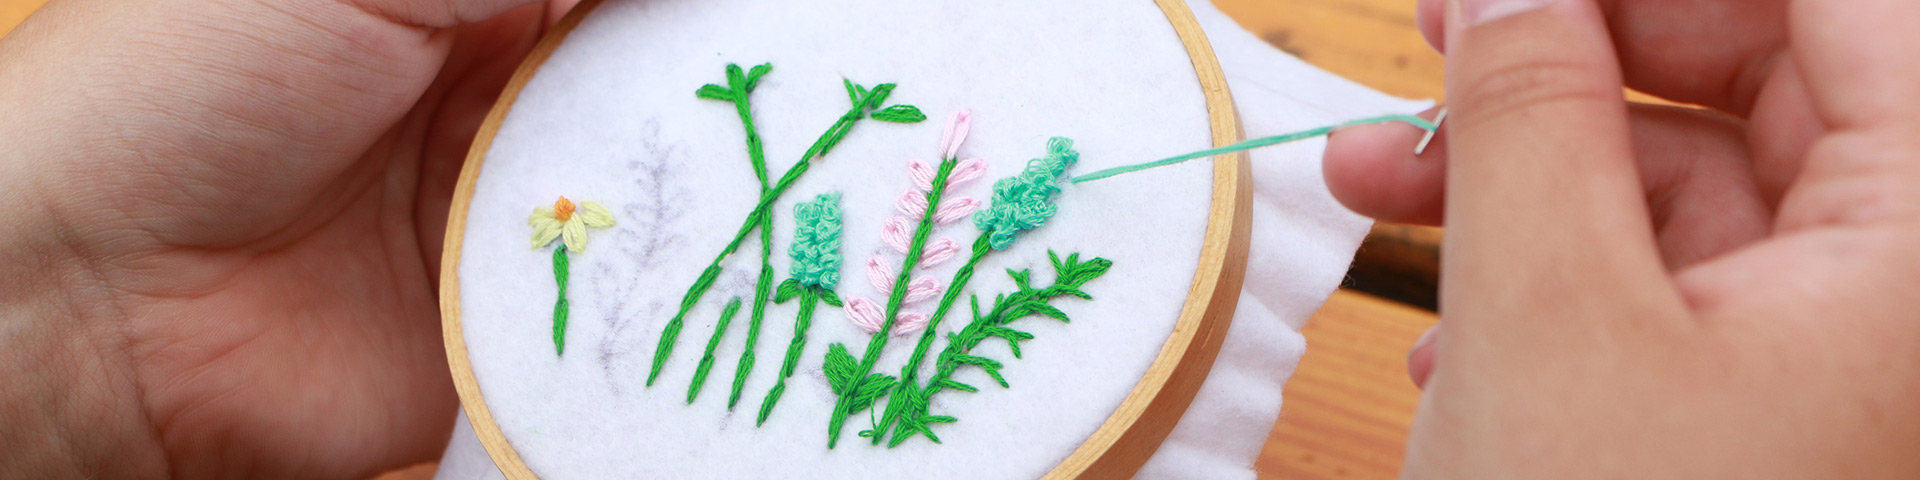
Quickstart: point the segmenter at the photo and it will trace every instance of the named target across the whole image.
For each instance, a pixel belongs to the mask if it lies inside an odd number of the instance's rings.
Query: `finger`
[[[1666,0],[1600,0],[1600,9],[1605,12],[1624,75],[1624,85],[1674,101],[1702,105],[1744,116],[1749,114],[1767,79],[1777,70],[1787,43],[1786,0],[1708,0],[1677,2]],[[1417,8],[1421,31],[1435,48],[1445,52],[1442,0],[1422,0]]]
[[[1445,191],[1445,151],[1447,146],[1444,134],[1435,135],[1422,156],[1413,154],[1418,142],[1425,138],[1427,131],[1408,125],[1393,123],[1357,126],[1339,129],[1329,137],[1322,165],[1324,177],[1332,194],[1350,210],[1381,221],[1439,226],[1443,220],[1442,198]],[[1430,110],[1419,115],[1432,120],[1437,110]]]
[[[1620,95],[1620,75],[1600,11],[1590,0],[1456,0],[1448,13],[1449,166],[1446,213],[1450,232],[1442,253],[1450,264],[1475,266],[1443,270],[1442,308],[1459,301],[1496,310],[1466,313],[1467,318],[1521,318],[1539,315],[1599,318],[1648,316],[1610,311],[1619,308],[1652,307],[1664,315],[1680,304],[1667,284],[1632,155],[1625,104]],[[1462,292],[1499,293],[1504,303],[1460,296]],[[1584,309],[1581,298],[1607,299],[1608,309]]]
[[[1745,132],[1738,120],[1704,110],[1650,105],[1631,105],[1629,118],[1632,146],[1640,183],[1644,187],[1663,262],[1670,269],[1678,269],[1762,238],[1768,231],[1772,212],[1755,184],[1743,139]],[[1422,156],[1411,153],[1425,131],[1391,125],[1371,125],[1340,130],[1329,140],[1324,168],[1330,191],[1350,209],[1385,222],[1436,224],[1443,218],[1446,159],[1445,130]]]
[[[1437,356],[1437,334],[1439,330],[1437,326],[1429,328],[1420,336],[1409,350],[1407,361],[1409,377],[1416,387],[1424,389],[1428,379],[1434,369]]]
[[[1813,110],[1829,130],[1808,152],[1799,177],[1781,205],[1781,231],[1836,225],[1868,225],[1895,221],[1909,225],[1920,221],[1920,164],[1914,157],[1920,150],[1920,81],[1920,67],[1909,50],[1920,43],[1920,32],[1907,25],[1920,15],[1920,3],[1903,0],[1861,0],[1841,3],[1795,2],[1794,52]]]
[[[1919,123],[1912,113],[1920,109],[1910,101],[1920,97],[1920,62],[1915,62],[1913,48],[1920,43],[1920,29],[1912,28],[1912,23],[1920,17],[1920,3],[1907,0],[1858,0],[1846,2],[1795,2],[1793,32],[1796,36],[1795,57],[1800,63],[1817,108],[1834,128],[1844,129],[1882,122]]]
[[[448,28],[464,24],[480,22],[489,19],[518,7],[536,2],[536,0],[359,0],[351,2],[367,11],[401,24],[437,28]]]

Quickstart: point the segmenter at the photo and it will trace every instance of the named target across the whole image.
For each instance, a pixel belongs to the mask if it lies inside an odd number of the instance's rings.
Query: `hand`
[[[520,0],[55,0],[0,43],[0,228],[0,404],[0,478],[157,477],[359,478],[435,457],[444,446],[457,407],[440,338],[435,285],[450,191],[475,131],[514,68],[544,30],[573,3]]]
[[[1329,145],[1326,173],[1336,196],[1356,211],[1389,221],[1446,223],[1440,325],[1432,343],[1413,355],[1431,357],[1431,376],[1414,367],[1426,390],[1406,458],[1409,477],[1508,478],[1910,478],[1920,475],[1920,409],[1912,408],[1920,390],[1920,158],[1920,29],[1920,3],[1903,0],[1694,0],[1545,0],[1510,2],[1422,0],[1429,39],[1448,54],[1450,115],[1438,147],[1412,157],[1420,132],[1400,125],[1342,130]],[[1629,105],[1621,100],[1621,85],[1718,111]],[[1488,8],[1493,3],[1541,5],[1531,10]]]

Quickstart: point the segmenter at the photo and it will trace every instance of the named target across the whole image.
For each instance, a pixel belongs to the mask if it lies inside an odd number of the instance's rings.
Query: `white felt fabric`
[[[1252,478],[1251,465],[1280,407],[1280,388],[1303,352],[1303,340],[1296,330],[1336,286],[1369,222],[1344,210],[1325,191],[1318,165],[1321,142],[1313,141],[1254,152],[1255,202],[1252,260],[1238,313],[1217,364],[1193,406],[1160,451],[1141,472],[1140,478]],[[1423,106],[1422,103],[1396,101],[1317,70],[1266,46],[1205,3],[1194,3],[1194,9],[1211,37],[1232,84],[1250,136],[1295,130],[1373,113],[1408,112]],[[654,389],[640,389],[635,377],[644,377],[646,358],[641,353],[649,355],[662,318],[623,327],[633,332],[620,333],[621,326],[604,320],[621,314],[624,303],[597,311],[594,297],[622,297],[636,294],[626,288],[596,287],[588,283],[596,273],[634,266],[615,263],[625,255],[613,247],[620,239],[597,231],[593,244],[597,250],[576,258],[574,330],[568,334],[571,341],[567,360],[588,363],[586,371],[606,378],[589,380],[610,384],[606,397],[630,403],[646,403],[649,397],[660,407],[677,403],[684,392],[685,379],[709,332],[715,307],[699,308],[690,316],[675,353],[675,360]],[[807,442],[819,442],[825,413],[805,406],[822,398],[819,392],[807,393],[802,384],[819,382],[809,377],[805,365],[815,365],[827,341],[846,341],[856,349],[865,342],[845,328],[838,311],[823,310],[817,318],[802,371],[790,382],[788,395],[760,435],[802,435]],[[1039,142],[1044,134],[1034,133],[1037,127],[1046,126],[1055,132],[1075,136],[1076,132],[1058,132],[1058,124],[1018,125],[1017,118],[1033,112],[1019,112],[1021,115],[995,115],[991,108],[975,107],[981,118],[975,130],[976,140],[970,143],[967,153],[991,157],[994,167],[987,178],[997,178],[1010,173],[1025,158],[1037,155]],[[913,141],[898,140],[894,133],[885,132],[889,141],[861,141],[858,133],[834,154],[844,159],[856,154],[876,158],[868,163],[895,167],[875,170],[868,182],[883,182],[889,186],[872,191],[889,197],[904,187],[903,168],[896,168],[908,153],[917,155],[930,151],[938,138],[925,138],[935,128],[911,127]],[[991,430],[970,431],[952,428],[948,445],[912,450],[914,442],[895,451],[877,451],[858,442],[852,433],[865,426],[863,419],[849,421],[842,446],[835,454],[839,461],[892,462],[904,468],[894,473],[913,472],[916,477],[928,477],[926,458],[946,458],[949,464],[960,456],[937,457],[933,455],[965,454],[969,444],[955,440]],[[838,104],[824,100],[844,103],[844,98],[833,98],[811,93],[823,82],[807,77],[824,76],[830,80],[840,75],[861,79],[861,71],[848,71],[844,66],[833,71],[808,70],[802,61],[780,63],[776,58],[776,78],[787,78],[789,92],[804,84],[809,94],[755,95],[763,117],[771,117],[780,109],[810,113],[835,109]],[[722,347],[719,363],[700,401],[684,417],[708,421],[706,430],[725,430],[735,425],[751,425],[751,413],[735,414],[729,419],[720,406],[731,378],[732,359],[736,356],[745,318],[737,319],[729,342],[736,345],[730,351]],[[754,381],[749,382],[739,412],[751,412],[770,383],[771,371],[779,362],[779,350],[768,345],[783,346],[790,328],[791,309],[773,309],[762,332],[759,367]],[[463,418],[441,466],[440,478],[484,478],[498,476]],[[787,115],[791,119],[762,119],[762,131],[769,135],[769,161],[777,171],[791,162],[789,151],[803,149],[811,134],[793,135],[792,131],[817,131],[820,115]],[[903,84],[896,101],[920,105],[935,116],[929,123],[941,123],[951,107],[997,89],[994,85],[978,85],[977,90],[951,91],[951,87],[941,86],[947,92],[922,84]],[[681,468],[646,470],[659,478],[746,478],[743,475],[760,475],[762,478],[808,478],[809,467],[788,461],[783,470],[717,468],[711,462],[690,462]],[[561,457],[545,463],[531,460],[536,470],[551,478],[629,477],[634,470],[602,460],[580,461],[594,456],[544,453],[544,458]],[[1040,352],[1047,350],[1046,343],[1082,345],[1096,337],[1073,334],[1093,332],[1093,319],[1062,328],[1036,328],[1039,339],[1029,348],[1028,358],[1010,364],[1008,373],[1046,371],[1048,357]],[[1091,222],[1105,216],[1097,212],[1072,211],[1041,231],[1024,252],[1019,247],[1002,255],[1022,258],[1033,256],[1047,246],[1100,253],[1098,250],[1113,243],[1110,240],[1074,244],[1068,234],[1046,236],[1046,233],[1071,229],[1070,222],[1076,215]],[[1049,390],[1045,384],[1022,382],[1017,376],[1014,390],[1001,390],[991,386],[980,395],[955,394],[973,402],[943,404],[963,418],[985,418],[987,410],[970,410],[993,402],[1017,401],[1021,392],[1047,399],[1046,396],[1072,393]],[[847,251],[850,252],[842,292],[874,296],[856,265],[874,250],[872,221],[863,225],[850,220]],[[556,422],[553,418],[589,416],[594,422],[621,422],[568,401],[534,406],[513,413],[517,419]],[[1001,458],[1002,470],[955,470],[951,465],[934,470],[965,473],[954,478],[984,478],[996,473],[1003,478],[1019,478],[1021,472],[1034,472],[1035,465],[1045,466],[1044,455],[1027,458]],[[1203,178],[1204,162],[1185,169],[1144,174],[1132,181],[1148,180],[1143,185],[1177,185]],[[726,128],[729,132],[737,132],[728,109],[697,105],[706,109],[698,118],[683,119],[696,128]],[[656,422],[630,422],[636,436],[683,441],[690,428],[661,425]],[[1091,303],[1063,305],[1075,317],[1098,318],[1104,310],[1091,307],[1154,308],[1156,306],[1109,303],[1108,297]],[[1156,252],[1150,244],[1125,247],[1127,258],[1116,258],[1116,276],[1133,266],[1147,263]],[[524,458],[537,454],[541,440],[526,440],[539,430],[525,425],[508,430]],[[1159,149],[1178,143],[1195,141],[1189,138],[1197,133],[1165,127],[1166,140],[1146,139],[1135,147],[1140,149]],[[508,195],[495,210],[519,213],[539,204],[534,198],[547,192],[524,192],[524,195]],[[878,216],[863,207],[884,202],[873,198],[859,198],[852,184],[844,204],[849,208],[849,218]],[[511,252],[513,262],[538,265],[544,256],[525,251],[522,230],[509,230],[515,234],[508,243],[519,247]],[[586,64],[606,57],[606,52],[581,51],[573,55],[556,55],[547,68],[555,68],[556,65]],[[1094,424],[1105,412],[1087,418],[1061,418],[1062,412],[1041,412],[1047,426],[1069,432],[1077,429],[1060,427],[1077,422]],[[997,291],[1007,285],[997,267],[984,268],[974,290]],[[602,438],[590,443],[548,443],[565,448],[598,448],[615,452],[634,448],[632,445]],[[716,291],[708,295],[708,304],[718,304],[725,295],[746,294],[740,285],[751,281],[735,281],[725,276]],[[568,92],[548,100],[565,105],[569,110],[592,110],[578,101],[604,92]],[[536,391],[556,384],[505,387],[487,383],[488,370],[475,362],[490,400],[514,387]],[[1101,151],[1097,145],[1083,145],[1092,157],[1148,158],[1150,154],[1164,154],[1166,150],[1152,152]],[[565,375],[565,369],[529,371],[522,365],[519,370],[494,364],[494,375]],[[601,179],[583,178],[573,184],[594,192],[616,192],[625,185],[616,181],[598,188]],[[519,289],[538,293],[550,291],[550,278],[533,274]],[[696,161],[705,152],[642,151],[639,154],[675,156],[676,162]],[[1191,238],[1169,238],[1159,242],[1168,251],[1192,252]],[[687,246],[696,256],[684,263],[704,263],[713,246]],[[685,281],[675,277],[657,288],[676,298]],[[872,75],[897,73],[912,66],[891,63],[882,68],[874,68]],[[570,138],[575,144],[605,143],[612,140],[593,136],[601,133],[587,132],[585,138]],[[750,271],[750,263],[738,258],[751,258],[751,254],[737,256],[729,265],[736,271]],[[628,343],[644,342],[646,345],[623,349],[607,348],[614,337]],[[1129,51],[1129,59],[1167,55],[1169,51]],[[715,149],[710,154],[728,159],[739,157],[736,143],[733,150]],[[1109,158],[1074,170],[1089,171],[1098,166],[1126,163]],[[971,228],[954,227],[945,232],[966,241]],[[523,135],[560,135],[555,131],[542,131],[541,127],[525,127]],[[467,308],[470,348],[476,324],[473,308]],[[1139,338],[1151,339],[1151,335],[1138,335],[1132,346],[1123,341],[1114,342],[1114,348],[1139,348]],[[1063,390],[1099,390],[1102,386],[1068,383]],[[820,182],[810,189],[796,188],[789,201],[822,188]],[[1157,198],[1161,202],[1192,207],[1192,199]],[[1044,81],[1043,72],[1022,71],[1023,80]],[[716,224],[718,229],[731,229],[735,221],[732,217],[706,223]],[[868,121],[859,128],[868,132],[893,127]],[[898,365],[899,351],[908,347],[890,347],[894,354],[882,365]],[[1185,271],[1192,271],[1191,254],[1163,255],[1187,261]],[[966,190],[969,194],[984,196],[984,182]],[[1002,428],[1018,428],[1021,423],[975,421],[975,424],[999,423]],[[1165,226],[1172,231],[1197,231],[1192,225]],[[792,224],[777,229],[780,239],[789,238]],[[993,38],[992,32],[968,32],[970,38]],[[596,17],[607,17],[609,9],[623,4],[611,1]],[[745,450],[732,453],[743,457],[761,455],[759,451]],[[666,270],[683,270],[690,275],[697,267],[667,267]],[[542,358],[529,354],[512,354],[519,364],[524,358]],[[687,454],[698,455],[714,448],[691,448]],[[1165,75],[1191,82],[1191,70],[1182,75]],[[1199,146],[1204,146],[1204,121],[1198,131]],[[1171,263],[1154,267],[1162,271],[1181,268]],[[700,78],[717,81],[717,68]],[[568,44],[585,43],[578,31]],[[1106,384],[1106,395],[1125,394]],[[836,176],[822,168],[811,176]],[[552,346],[544,342],[522,342],[533,347]],[[748,183],[728,184],[728,188],[750,188]],[[501,405],[493,406],[497,418],[505,413]],[[1063,357],[1053,357],[1060,365],[1072,364]],[[1096,283],[1089,286],[1097,296],[1102,284]],[[861,471],[881,476],[887,469]],[[525,331],[513,335],[542,339]],[[1115,15],[1137,21],[1142,15]],[[476,197],[475,212],[483,211],[480,199]],[[611,328],[592,328],[595,323],[608,323]],[[1019,24],[999,25],[998,28],[1021,28]],[[649,456],[638,452],[627,458],[647,458]],[[1192,111],[1174,112],[1171,115],[1190,116]],[[744,208],[722,208],[719,211],[744,211]],[[687,92],[671,92],[674,95],[691,98]],[[737,180],[739,167],[728,171]],[[1183,86],[1196,101],[1191,85]],[[549,349],[545,361],[555,364]],[[739,52],[726,52],[729,57],[743,56]],[[1167,68],[1166,63],[1142,68]],[[1129,277],[1127,283],[1148,281]],[[537,183],[517,176],[517,182]],[[642,221],[623,216],[622,222]],[[543,309],[541,302],[524,302]],[[1144,368],[1144,364],[1116,368]],[[1130,205],[1133,208],[1150,208],[1150,205]],[[673,128],[646,124],[646,128]],[[1067,195],[1083,194],[1077,188]],[[1183,286],[1186,278],[1173,279]],[[776,251],[784,251],[784,245],[776,245]],[[1023,438],[1033,432],[1021,430]],[[542,417],[541,406],[550,417]],[[793,417],[804,417],[804,421],[793,421]],[[1123,176],[1110,181],[1130,180]],[[779,269],[781,279],[785,276],[784,268]],[[1126,188],[1147,188],[1135,184]],[[950,326],[962,321],[950,319]],[[1095,332],[1111,336],[1112,331]],[[921,460],[918,470],[910,469]],[[1183,61],[1175,65],[1187,69]],[[898,144],[898,149],[884,144]]]

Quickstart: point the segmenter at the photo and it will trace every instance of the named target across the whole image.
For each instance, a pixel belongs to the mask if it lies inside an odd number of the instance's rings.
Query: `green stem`
[[[646,385],[651,386],[659,375],[666,360],[670,357],[686,315],[712,285],[721,271],[720,264],[734,252],[748,235],[764,222],[760,219],[769,215],[771,207],[787,189],[809,170],[812,160],[826,154],[859,121],[865,117],[869,102],[858,102],[830,128],[816,142],[784,175],[763,194],[755,208],[744,220],[734,236],[684,294],[679,309],[663,330],[655,354]]]
[[[727,406],[730,410],[737,404],[744,383],[755,362],[754,352],[772,285],[773,271],[770,265],[773,212],[769,209],[760,218],[760,268],[757,286],[749,319],[746,343],[737,366]],[[736,109],[745,129],[749,156],[760,184],[760,195],[765,196],[770,189],[761,141],[753,122],[749,97],[749,87],[741,77],[730,74]]]
[[[776,384],[763,399],[756,422],[756,427],[764,423],[784,392],[786,379],[791,377],[803,352],[806,341],[806,333],[810,326],[812,316],[820,297],[813,287],[801,288],[799,311],[796,317],[793,337],[788,347]]]
[[[705,353],[699,363],[689,387],[686,400],[690,405],[695,399],[702,388],[705,379],[714,363],[715,358],[714,353],[730,323],[731,319],[736,315],[741,305],[739,297],[734,297],[724,308],[706,347]]]
[[[917,378],[919,368],[937,336],[936,332],[944,317],[970,280],[978,263],[991,251],[989,240],[991,232],[983,232],[977,238],[972,248],[972,252],[966,263],[957,270],[922,333],[914,351],[901,371],[898,384],[895,389],[895,395],[908,394],[918,385],[913,383]],[[871,443],[878,445],[883,436],[877,433],[885,432],[902,413],[899,402],[890,402],[887,410],[875,428]]]
[[[885,311],[881,328],[873,334],[857,369],[856,381],[864,381],[872,371],[889,338],[897,316],[904,300],[913,271],[917,265],[934,223],[935,213],[951,172],[958,162],[954,158],[942,161],[926,195],[928,207],[916,230],[895,281]],[[852,400],[859,388],[850,388],[840,396],[830,422],[829,433],[829,448],[833,448],[847,416],[851,415]]]
[[[566,248],[563,244],[555,248],[552,261],[553,269],[558,289],[557,299],[554,307],[552,331],[557,356],[562,355],[564,348],[564,338],[570,307],[566,295],[570,272],[570,262],[566,252]]]

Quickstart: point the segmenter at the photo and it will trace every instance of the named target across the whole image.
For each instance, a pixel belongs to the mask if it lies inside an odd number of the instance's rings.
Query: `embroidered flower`
[[[1019,232],[1040,226],[1058,210],[1053,203],[1053,196],[1061,190],[1056,184],[1056,179],[1077,161],[1079,154],[1074,150],[1070,139],[1055,137],[1048,142],[1048,155],[1032,160],[1024,171],[1017,175],[999,180],[993,186],[992,206],[988,209],[974,214],[975,226],[984,232],[990,232],[989,245],[996,250],[1003,250],[1012,244]]]
[[[983,203],[971,197],[953,196],[944,198],[929,212],[928,198],[937,179],[941,181],[940,192],[943,197],[960,186],[984,175],[987,163],[980,158],[958,159],[958,152],[970,129],[970,111],[962,110],[953,115],[943,136],[939,152],[943,161],[938,165],[948,168],[946,178],[939,178],[939,166],[920,160],[910,160],[907,166],[912,185],[893,203],[898,215],[889,218],[881,225],[880,240],[893,252],[901,256],[912,254],[915,236],[925,239],[915,263],[921,269],[935,268],[952,258],[961,251],[960,243],[945,237],[926,239],[927,232],[918,231],[924,220],[931,216],[934,226],[946,225],[970,217]],[[891,259],[883,253],[867,259],[865,271],[871,284],[877,292],[890,298],[900,277],[896,265],[903,263],[903,259]],[[870,333],[878,332],[884,325],[884,304],[862,298],[852,298],[844,307],[852,323]],[[904,307],[938,298],[944,290],[938,281],[925,277],[909,278],[899,306]],[[903,310],[895,313],[893,335],[917,334],[927,323],[930,315]]]
[[[564,197],[560,197],[551,207],[542,206],[535,209],[528,219],[528,224],[534,228],[532,236],[532,248],[537,249],[551,243],[557,238],[562,238],[563,244],[568,250],[577,253],[585,252],[587,227],[606,228],[616,225],[611,210],[595,202],[582,202],[577,205]]]
[[[789,255],[793,260],[790,270],[791,275],[800,285],[818,287],[831,292],[837,285],[842,259],[839,249],[841,244],[842,218],[838,194],[820,194],[813,201],[795,205],[795,215],[797,226]]]

